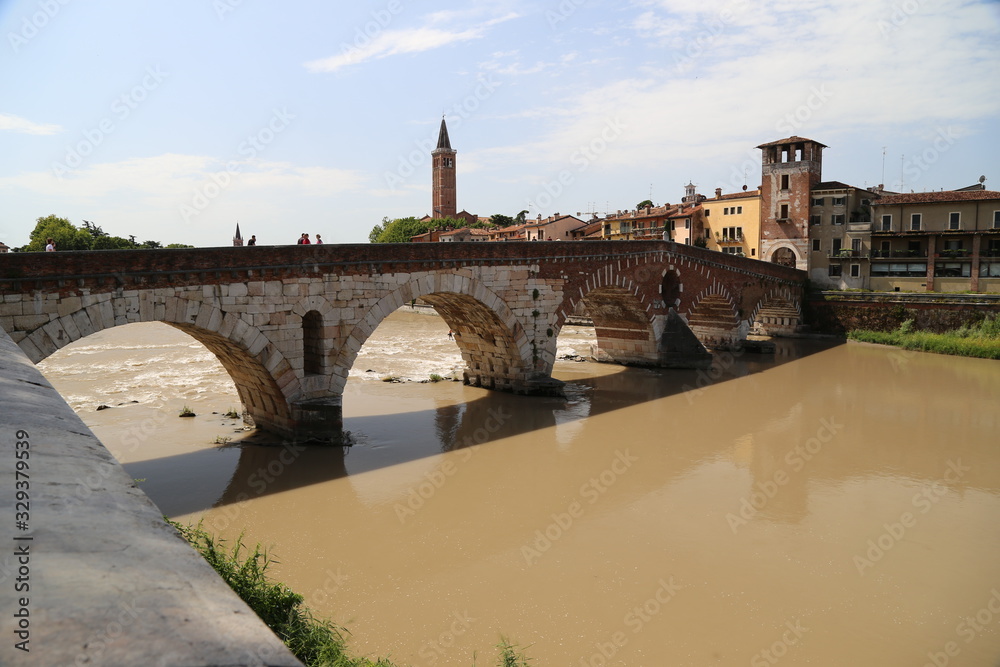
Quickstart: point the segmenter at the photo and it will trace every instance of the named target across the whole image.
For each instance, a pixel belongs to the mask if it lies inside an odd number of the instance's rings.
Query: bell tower
[[[809,246],[809,219],[811,189],[822,181],[822,151],[826,146],[813,140],[793,136],[788,138],[763,144],[757,147],[762,150],[761,197],[761,259],[804,270],[808,270]]]
[[[437,219],[449,217],[453,218],[457,215],[456,190],[456,176],[455,157],[457,152],[451,146],[447,128],[444,117],[442,117],[437,146],[431,153],[432,159],[432,207],[431,218]]]

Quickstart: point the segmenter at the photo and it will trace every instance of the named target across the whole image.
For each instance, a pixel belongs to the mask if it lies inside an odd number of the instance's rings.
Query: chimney
[[[722,189],[720,188],[716,188],[715,192],[716,194],[716,199],[721,199],[722,193]]]

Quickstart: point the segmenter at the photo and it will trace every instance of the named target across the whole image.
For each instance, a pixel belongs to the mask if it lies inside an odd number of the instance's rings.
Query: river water
[[[264,446],[223,413],[239,406],[234,386],[212,355],[188,336],[161,324],[135,324],[89,336],[42,362],[42,370],[166,515],[269,548],[278,561],[273,575],[305,595],[308,606],[348,628],[355,653],[388,656],[405,665],[493,665],[500,634],[521,645],[537,666],[857,665],[1000,665],[1000,364],[856,344],[779,340],[775,355],[718,356],[712,371],[659,371],[559,360],[554,375],[568,383],[566,399],[512,396],[426,378],[460,371],[462,360],[441,319],[402,310],[389,317],[363,348],[344,393],[345,426],[357,444],[347,450]],[[559,355],[587,354],[594,330],[567,326],[559,337]],[[198,416],[178,418],[185,405]],[[413,382],[382,382],[391,375]]]

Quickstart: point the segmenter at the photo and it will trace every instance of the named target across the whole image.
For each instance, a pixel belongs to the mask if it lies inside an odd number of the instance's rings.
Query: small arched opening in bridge
[[[696,298],[693,307],[687,317],[689,328],[708,349],[730,349],[739,345],[738,341],[745,338],[745,332],[741,330],[741,315],[731,295],[723,288],[716,285],[707,289]]]
[[[322,314],[315,310],[310,310],[302,317],[303,351],[303,372],[307,375],[320,375],[324,374],[323,318]]]

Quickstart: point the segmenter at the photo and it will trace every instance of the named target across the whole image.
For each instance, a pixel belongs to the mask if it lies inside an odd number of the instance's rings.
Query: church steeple
[[[441,149],[452,150],[444,116],[442,118],[436,149],[440,150]]]
[[[235,234],[233,238],[233,245],[238,247],[244,245],[238,222],[237,222]]]
[[[449,217],[453,218],[457,216],[456,177],[455,157],[457,152],[451,146],[445,119],[442,117],[437,146],[431,153],[432,159],[432,208],[431,217],[436,219]]]

